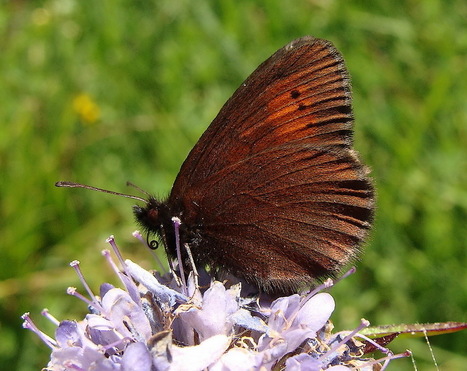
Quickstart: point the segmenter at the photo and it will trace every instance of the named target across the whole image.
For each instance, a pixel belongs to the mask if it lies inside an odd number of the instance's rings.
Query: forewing
[[[294,143],[318,145],[350,146],[352,138],[352,122],[350,83],[342,57],[330,42],[307,36],[294,41],[279,50],[257,68],[241,85],[224,106],[190,153],[183,165],[174,185],[174,192],[178,192],[209,177],[225,167],[240,161],[246,157],[285,143]]]

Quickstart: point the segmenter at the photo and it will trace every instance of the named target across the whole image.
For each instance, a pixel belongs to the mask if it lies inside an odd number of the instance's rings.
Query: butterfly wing
[[[370,227],[374,202],[373,189],[366,170],[351,147],[353,122],[351,104],[350,83],[341,54],[327,41],[305,36],[290,43],[278,51],[255,70],[231,97],[187,157],[174,184],[168,203],[177,206],[181,219],[193,236],[185,238],[192,243],[192,251],[196,261],[232,272],[268,290],[289,290],[322,275],[331,274],[358,255],[359,247]]]

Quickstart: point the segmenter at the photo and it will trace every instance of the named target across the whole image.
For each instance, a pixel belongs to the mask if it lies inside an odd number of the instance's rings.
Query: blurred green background
[[[72,180],[122,192],[138,193],[124,184],[128,179],[146,190],[166,196],[185,156],[234,90],[259,63],[292,39],[308,34],[331,40],[343,54],[353,79],[355,121],[355,146],[372,169],[379,196],[376,225],[356,274],[332,289],[338,305],[333,317],[337,329],[354,329],[362,316],[376,324],[451,321],[467,321],[467,259],[466,255],[467,175],[466,161],[467,143],[466,32],[467,2],[461,0],[389,1],[251,1],[243,0],[209,1],[154,1],[112,0],[91,2],[74,0],[32,1],[2,1],[0,5],[0,164],[1,168],[0,349],[1,369],[37,370],[47,364],[49,350],[30,332],[22,329],[20,315],[29,310],[41,329],[53,335],[53,328],[39,313],[46,306],[59,319],[83,317],[87,306],[64,293],[68,285],[81,287],[68,262],[78,258],[94,290],[103,281],[115,281],[100,254],[107,236],[114,233],[124,254],[149,268],[156,266],[150,256],[130,235],[135,228],[130,200],[82,190],[57,189],[53,185],[56,180]],[[442,370],[461,370],[467,362],[466,332],[430,338]],[[397,340],[390,347],[396,351],[412,348],[419,370],[435,369],[424,339]],[[408,370],[414,369],[409,359],[395,361],[389,369]]]

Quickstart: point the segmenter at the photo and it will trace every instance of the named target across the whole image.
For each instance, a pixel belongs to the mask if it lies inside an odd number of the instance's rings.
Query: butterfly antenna
[[[127,181],[126,184],[128,186],[130,186],[136,189],[142,193],[148,196],[149,197],[151,197],[151,194],[150,194],[146,191],[141,188],[133,183],[129,181]]]
[[[55,183],[55,186],[58,187],[80,188],[82,188],[90,190],[97,191],[110,194],[124,197],[140,201],[147,203],[147,200],[143,198],[137,196],[121,193],[108,190],[95,187],[78,183],[71,182],[65,181],[60,181]],[[143,193],[147,194],[146,192]]]

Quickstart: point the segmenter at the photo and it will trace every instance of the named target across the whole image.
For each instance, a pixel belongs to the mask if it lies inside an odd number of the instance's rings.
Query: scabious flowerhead
[[[306,295],[294,295],[278,298],[268,305],[258,298],[245,298],[241,296],[241,283],[228,286],[221,282],[212,280],[207,288],[200,288],[195,274],[191,272],[185,285],[180,285],[177,275],[169,274],[161,275],[147,271],[130,260],[123,260],[112,236],[108,241],[119,259],[122,269],[117,269],[116,264],[106,249],[103,254],[119,278],[123,288],[119,288],[107,283],[101,285],[99,295],[95,295],[87,284],[76,261],[71,264],[77,272],[88,294],[88,299],[71,288],[68,293],[82,299],[88,305],[89,313],[81,321],[69,320],[57,321],[47,310],[42,313],[57,325],[54,338],[49,337],[37,328],[27,313],[23,315],[24,327],[33,330],[51,349],[51,358],[46,369],[55,371],[70,370],[119,370],[123,371],[210,370],[220,371],[237,370],[326,370],[337,371],[353,369],[372,370],[380,366],[384,368],[391,359],[398,358],[386,349],[372,344],[390,355],[380,360],[363,358],[365,343],[372,341],[358,334],[358,330],[369,325],[365,320],[355,331],[332,333],[332,325],[329,319],[335,307],[335,302],[331,295],[321,291],[333,285],[330,280]]]

